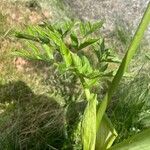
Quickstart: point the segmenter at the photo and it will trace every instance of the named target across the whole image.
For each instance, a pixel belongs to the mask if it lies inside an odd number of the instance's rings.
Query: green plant
[[[69,81],[70,79],[72,84],[74,79],[74,84],[82,84],[78,86],[79,87],[75,86],[75,90],[81,92],[78,97],[75,91],[71,92],[70,91],[69,96],[63,88],[63,93],[61,93],[65,100],[66,101],[64,106],[67,112],[68,107],[73,103],[77,103],[78,101],[86,96],[89,99],[88,93],[89,89],[94,90],[94,88],[98,83],[104,79],[113,77],[115,73],[112,69],[109,69],[109,63],[120,63],[120,60],[116,56],[112,50],[105,47],[104,39],[98,37],[93,33],[97,30],[102,26],[102,22],[93,23],[87,22],[84,23],[71,21],[60,23],[56,23],[51,25],[46,23],[43,26],[29,27],[25,33],[16,32],[17,37],[34,41],[36,42],[28,42],[29,50],[16,51],[15,54],[29,59],[33,59],[45,61],[51,65],[57,68],[62,75],[66,76],[65,80]],[[77,127],[73,127],[73,131],[69,132],[69,136],[74,136],[74,133]],[[70,95],[72,98],[75,92],[75,99],[70,99]],[[89,54],[86,52],[92,49]],[[56,90],[56,93],[59,94],[59,91]],[[72,91],[73,86],[69,89]],[[93,66],[90,62],[94,62]],[[84,91],[86,94],[85,96],[83,95]],[[78,121],[74,124],[78,124],[79,120]]]
[[[114,143],[118,143],[137,133],[138,133],[145,129],[149,127],[149,99],[150,95],[149,84],[149,75],[142,72],[145,72],[141,69],[131,81],[130,77],[127,81],[127,78],[122,81],[118,87],[112,99],[112,102],[108,109],[108,113],[107,113],[109,117],[113,123],[114,127],[117,129],[118,135]]]
[[[139,146],[143,147],[147,149],[149,145],[148,141],[150,130],[141,133],[121,144],[111,147],[117,135],[117,134],[109,118],[107,117],[106,112],[107,105],[110,103],[111,98],[128,66],[138,47],[140,42],[143,37],[144,32],[148,25],[150,20],[150,4],[148,4],[148,7],[128,50],[120,65],[118,70],[115,76],[112,71],[109,71],[108,66],[109,62],[118,62],[108,49],[105,48],[103,39],[97,37],[93,38],[91,36],[94,32],[102,26],[101,22],[91,24],[90,22],[85,23],[77,22],[67,22],[61,25],[59,24],[52,25],[46,24],[42,27],[39,26],[35,27],[29,27],[27,32],[23,33],[16,33],[17,37],[39,42],[41,44],[38,46],[35,44],[30,43],[31,50],[29,51],[26,50],[18,51],[14,54],[27,58],[32,59],[36,59],[46,61],[54,65],[63,73],[69,72],[75,76],[82,85],[82,89],[85,95],[87,102],[82,118],[79,124],[81,124],[80,129],[82,144],[84,150],[93,150],[118,149],[122,149],[126,148],[130,149],[134,148],[137,149],[137,141]],[[94,86],[101,80],[106,77],[114,77],[104,98],[102,101],[98,101],[97,94],[93,90]],[[94,55],[97,57],[98,65],[92,65],[85,52],[84,49],[91,45],[95,46],[97,44],[100,46],[99,51],[94,48]],[[70,38],[71,42],[69,43],[65,40],[69,40]],[[144,140],[139,137],[144,137]]]
[[[95,35],[93,39],[93,32],[98,29],[102,26],[102,22],[94,23],[92,24],[89,22],[84,23],[71,21],[66,21],[66,22],[50,24],[46,23],[41,26],[33,26],[35,27],[30,26],[26,29],[28,30],[23,33],[17,32],[16,35],[18,38],[22,38],[27,39],[31,41],[27,43],[29,48],[30,49],[26,50],[22,49],[21,51],[16,51],[15,54],[29,59],[40,60],[45,61],[59,70],[63,74],[61,75],[66,75],[68,79],[73,78],[75,79],[77,77],[74,77],[77,72],[79,76],[84,76],[89,84],[93,84],[97,82],[101,77],[113,77],[114,73],[109,67],[108,63],[118,63],[121,61],[115,55],[113,50],[105,47],[104,39],[96,36]],[[87,50],[89,51],[92,47],[92,51],[87,54]],[[65,49],[67,54],[62,55],[61,53],[65,53]],[[94,61],[93,65],[89,64]],[[94,74],[91,73],[94,71]],[[34,43],[32,41],[36,41]],[[91,81],[91,83],[88,82]]]
[[[98,108],[97,121],[98,119],[97,124],[97,128],[98,128],[101,122],[103,114],[104,114],[107,106],[110,101],[111,98],[113,93],[114,93],[114,91],[118,85],[121,79],[129,64],[129,62],[130,62],[138,47],[140,42],[143,37],[144,32],[148,25],[149,25],[150,19],[150,3],[149,3],[146,11],[141,22],[135,35],[133,39],[125,56],[123,59],[121,64],[113,80],[109,90],[108,91],[108,92],[104,98],[104,99],[100,105],[99,110]],[[146,146],[146,143],[145,144]],[[131,147],[132,149],[132,146]]]

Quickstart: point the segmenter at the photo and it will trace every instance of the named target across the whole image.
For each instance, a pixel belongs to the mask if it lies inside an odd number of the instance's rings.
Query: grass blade
[[[139,26],[137,30],[129,47],[126,53],[118,70],[112,82],[108,91],[99,107],[97,113],[97,130],[100,125],[101,121],[106,110],[107,106],[111,99],[112,95],[116,89],[123,75],[127,69],[128,66],[131,60],[136,52],[139,45],[142,39],[143,39],[144,33],[148,26],[150,22],[150,1],[149,3]]]
[[[150,129],[146,129],[148,130],[142,131],[143,132],[136,134],[138,135],[133,136],[126,140],[121,143],[118,144],[109,149],[110,150],[149,150],[150,148]]]

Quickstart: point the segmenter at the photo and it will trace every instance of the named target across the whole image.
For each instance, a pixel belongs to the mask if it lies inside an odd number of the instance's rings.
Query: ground
[[[0,117],[0,127],[1,127],[0,131],[7,131],[11,133],[14,124],[16,128],[14,134],[19,132],[19,142],[23,143],[24,146],[23,140],[30,141],[32,138],[33,142],[35,136],[37,140],[37,147],[43,137],[44,137],[48,130],[52,130],[57,131],[53,127],[64,123],[63,112],[59,102],[65,101],[60,97],[56,99],[51,99],[52,95],[55,90],[52,85],[54,85],[53,80],[59,80],[50,73],[55,71],[42,62],[32,62],[22,58],[18,58],[12,55],[12,52],[20,49],[25,46],[25,41],[16,39],[13,32],[16,30],[23,30],[28,25],[33,25],[41,23],[43,21],[50,21],[58,20],[60,15],[60,19],[64,18],[68,18],[67,13],[65,16],[64,8],[61,4],[61,10],[54,13],[54,6],[48,7],[41,7],[36,1],[22,2],[11,2],[1,0],[0,13]],[[146,39],[141,45],[137,54],[134,58],[130,67],[130,77],[123,80],[114,97],[113,104],[109,110],[110,116],[114,122],[115,126],[119,129],[122,134],[122,136],[118,138],[118,142],[121,138],[125,138],[134,133],[140,130],[138,125],[142,125],[147,128],[149,121],[147,118],[149,117],[149,104],[146,104],[144,110],[140,109],[141,105],[140,104],[149,100],[149,66],[149,61],[145,56],[149,50]],[[110,34],[104,35],[109,46],[115,49],[121,58],[124,54],[126,48],[129,44],[132,34],[129,30],[122,26],[117,28],[111,38]],[[21,126],[21,129],[16,127],[20,127],[20,121],[28,120],[28,128]],[[59,121],[53,122],[59,124],[51,124],[45,118],[56,120],[59,114]],[[143,118],[144,114],[146,116],[144,121],[139,122],[138,117]],[[46,135],[47,139],[53,135],[52,133]],[[3,136],[0,136],[0,140],[5,136],[6,132],[3,132]],[[75,6],[76,2],[74,1],[71,5]],[[117,104],[115,111],[111,112],[116,105]],[[124,128],[122,128],[122,123],[124,120]],[[63,131],[59,130],[57,135]],[[38,136],[41,132],[41,136],[39,139]],[[3,146],[0,141],[0,148]],[[139,101],[139,105],[136,105],[137,101]],[[130,120],[133,124],[128,124]],[[29,138],[28,140],[28,135],[33,135]],[[87,5],[91,4],[84,1]],[[59,140],[64,137],[61,137],[56,140]],[[58,4],[56,0],[54,4]],[[18,118],[15,123],[16,116]],[[82,13],[78,12],[80,16]],[[56,108],[54,110],[50,108]],[[35,127],[38,130],[34,130]],[[10,141],[8,140],[5,144]],[[134,114],[136,115],[129,115]]]

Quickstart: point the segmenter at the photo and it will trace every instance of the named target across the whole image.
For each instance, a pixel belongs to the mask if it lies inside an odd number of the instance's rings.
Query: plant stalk
[[[97,118],[97,131],[98,129],[100,124],[103,116],[107,108],[108,103],[110,103],[111,98],[114,92],[119,84],[120,81],[123,75],[127,69],[131,60],[136,52],[138,47],[140,43],[143,38],[145,30],[147,29],[150,22],[150,2],[149,2],[146,10],[144,14],[140,24],[139,25],[135,34],[127,51],[117,72],[112,82],[108,91],[103,100],[98,109]]]

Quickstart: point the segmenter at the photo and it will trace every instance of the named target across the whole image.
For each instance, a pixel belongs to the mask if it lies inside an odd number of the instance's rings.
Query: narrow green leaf
[[[105,49],[105,41],[106,40],[102,39],[100,45],[101,51],[103,51],[104,53]]]
[[[66,22],[64,26],[65,32],[63,33],[63,37],[66,37],[73,27],[75,23],[74,21],[70,21]]]
[[[89,30],[86,34],[85,36],[87,36],[92,33],[95,32],[103,26],[103,21],[99,21],[101,22],[97,22],[91,25],[90,26]]]
[[[16,32],[15,35],[16,37],[21,39],[25,39],[38,42],[49,43],[49,39],[47,37],[43,37],[39,36],[31,35],[27,33]]]
[[[54,32],[50,31],[49,30],[48,35],[50,39],[51,40],[58,46],[61,54],[63,58],[66,63],[67,66],[70,66],[72,64],[72,60],[71,53],[67,46],[66,46],[62,40],[62,39],[59,33],[58,32]]]
[[[35,35],[35,31],[33,27],[34,26],[28,26],[27,29],[27,33],[30,35]]]
[[[99,38],[97,39],[89,39],[80,44],[79,48],[77,49],[80,50],[90,45],[91,45],[99,40]]]
[[[84,23],[81,22],[80,25],[80,31],[82,35],[85,35],[86,31]]]
[[[70,36],[74,47],[78,48],[78,46],[79,42],[76,34],[74,33],[73,32]]]
[[[150,54],[146,54],[146,56],[145,54],[146,58],[150,60]]]
[[[39,48],[35,45],[35,42],[34,44],[28,41],[27,43],[29,48],[30,48],[32,52],[35,56],[40,54]]]
[[[82,59],[82,67],[83,65],[82,73],[87,74],[89,74],[93,72],[93,70],[89,61],[87,57],[85,56],[83,56]]]
[[[49,30],[49,32],[47,32],[47,37],[48,35],[49,40],[51,40],[57,45],[60,47],[61,45],[61,37],[59,33],[55,32],[53,32]]]
[[[88,88],[89,89],[95,85],[96,85],[98,80],[96,78],[94,79],[86,79],[85,77],[85,81],[84,88]]]
[[[53,52],[52,48],[46,44],[44,44],[42,45],[49,59],[54,59]]]
[[[121,64],[112,82],[109,89],[100,105],[98,109],[97,116],[97,131],[98,129],[99,124],[100,126],[101,121],[106,110],[107,106],[110,101],[113,94],[119,84],[120,81],[123,75],[127,69],[128,66],[132,58],[136,52],[141,40],[143,39],[143,37],[144,33],[148,26],[150,22],[150,3],[149,3],[147,8],[137,30],[133,39],[130,45],[126,54],[123,59]]]
[[[115,145],[108,150],[150,150],[150,129],[145,129],[147,130],[143,131],[142,132],[135,135],[120,143]]]
[[[69,67],[72,63],[72,59],[70,51],[65,44],[61,41],[60,50],[61,53],[63,58],[64,58],[65,63],[66,61],[66,66]]]
[[[14,56],[17,56],[26,58],[30,55],[29,54],[26,50],[19,50],[21,51],[17,51],[10,53]]]
[[[72,53],[71,57],[72,56],[73,63],[77,70],[82,71],[80,70],[82,67],[82,63],[81,59],[77,54],[73,53]]]

